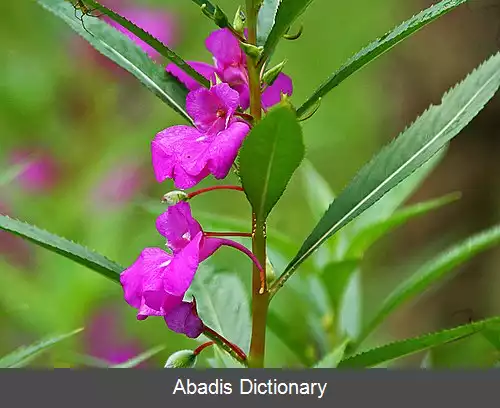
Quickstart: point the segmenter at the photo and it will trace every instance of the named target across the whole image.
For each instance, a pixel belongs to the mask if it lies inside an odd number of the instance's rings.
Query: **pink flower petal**
[[[275,105],[281,101],[281,94],[285,94],[291,97],[293,90],[293,86],[292,81],[290,77],[282,73],[280,73],[272,85],[267,88],[262,94],[262,105],[265,109]]]
[[[165,316],[165,320],[169,328],[175,332],[184,334],[191,338],[197,338],[203,333],[204,325],[195,312],[193,303],[189,302],[183,302]]]
[[[170,207],[162,214],[157,218],[156,225],[158,232],[166,238],[169,246],[172,250],[175,253],[183,249],[198,233],[202,231],[200,224],[192,217],[190,206],[187,202],[180,202],[175,205]]]
[[[180,81],[191,91],[202,88],[201,84],[176,65],[171,63],[166,66],[166,71],[175,77]],[[188,65],[194,69],[200,74],[208,80],[215,83],[215,74],[217,71],[215,67],[211,65],[202,62],[190,61],[186,61]]]
[[[226,28],[213,31],[205,41],[206,47],[213,55],[217,63],[218,67],[231,65],[234,64],[239,64],[246,58],[240,47],[238,39]]]

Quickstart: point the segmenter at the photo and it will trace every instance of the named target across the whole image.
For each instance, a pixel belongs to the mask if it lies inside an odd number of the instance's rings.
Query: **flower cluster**
[[[228,29],[221,29],[211,33],[205,44],[214,56],[214,66],[199,62],[188,62],[192,67],[212,83],[209,89],[200,85],[176,66],[171,64],[167,66],[167,71],[178,78],[190,90],[186,100],[186,109],[193,121],[194,126],[179,125],[170,127],[158,133],[151,144],[153,169],[158,183],[171,178],[178,189],[187,189],[196,185],[207,176],[212,175],[217,179],[225,178],[233,165],[241,146],[251,127],[244,112],[249,107],[249,84],[246,57],[240,46],[239,41]],[[199,265],[222,246],[230,246],[244,252],[261,272],[261,284],[265,280],[263,269],[251,251],[239,243],[220,237],[231,235],[249,236],[249,233],[209,233],[204,231],[199,223],[192,217],[190,205],[186,201],[198,194],[200,190],[172,204],[156,221],[156,229],[166,240],[166,250],[154,247],[144,249],[134,263],[121,274],[121,282],[127,303],[137,309],[137,319],[143,320],[150,316],[162,316],[171,330],[195,338],[207,329],[197,314],[195,300],[185,301],[185,295],[193,280]],[[262,104],[265,109],[279,102],[283,93],[291,96],[292,90],[291,78],[281,73],[270,87],[262,87]]]

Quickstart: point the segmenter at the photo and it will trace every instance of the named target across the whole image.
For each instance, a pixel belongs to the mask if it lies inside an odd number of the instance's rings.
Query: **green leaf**
[[[388,219],[421,185],[424,181],[435,169],[444,158],[448,148],[448,144],[407,178],[387,193],[378,201],[349,224],[342,230],[344,235],[350,240],[361,231],[377,222],[381,222]]]
[[[89,6],[92,10],[98,11],[104,14],[136,36],[150,46],[160,54],[168,59],[175,64],[186,73],[202,85],[206,87],[210,87],[210,81],[208,80],[194,69],[188,65],[185,61],[172,50],[150,34],[127,19],[114,12],[103,5],[93,0],[85,0],[85,4]]]
[[[250,343],[250,330],[251,326],[250,313],[245,287],[237,275],[229,273],[215,273],[202,265],[197,273],[189,291],[196,300],[198,313],[204,324],[211,328],[231,342],[239,346],[243,351],[248,352]],[[217,356],[226,367],[242,367],[239,363],[216,346]]]
[[[424,265],[408,278],[399,285],[390,295],[386,297],[380,309],[366,326],[358,339],[355,340],[358,345],[391,313],[405,302],[423,292],[456,268],[469,260],[476,255],[500,243],[500,224],[494,227],[470,237],[464,241],[448,249]]]
[[[304,195],[313,215],[315,219],[320,220],[329,206],[334,201],[335,196],[328,183],[317,171],[309,161],[306,158],[302,163],[300,168],[303,179],[303,185]]]
[[[349,342],[349,339],[346,339],[338,345],[328,354],[320,361],[312,368],[336,368],[344,356],[345,351],[347,346]]]
[[[336,313],[339,312],[340,307],[348,285],[353,275],[359,267],[360,263],[359,259],[346,259],[346,260],[330,263],[323,269],[323,273],[320,275],[329,295],[331,304]]]
[[[257,221],[264,222],[268,215],[283,193],[291,177],[303,158],[305,149],[302,139],[302,131],[293,111],[285,106],[280,106],[270,111],[251,131],[245,140],[241,149],[239,161],[240,167],[240,175],[243,187],[255,213]]]
[[[274,25],[277,11],[280,4],[281,0],[263,0],[261,7],[259,11],[257,23],[257,46],[264,46],[269,35]]]
[[[84,328],[80,328],[69,333],[48,338],[42,340],[29,346],[21,347],[9,354],[1,358],[0,359],[0,368],[18,368],[23,367],[30,362],[36,357],[47,350],[54,345],[81,332]]]
[[[452,202],[457,200],[461,195],[456,193],[450,194],[440,198],[416,204],[400,210],[395,213],[389,218],[366,227],[366,228],[358,233],[352,240],[346,253],[346,258],[361,258],[364,254],[376,241],[389,232],[414,218],[421,216]]]
[[[75,17],[75,10],[71,3],[65,0],[37,0],[40,5],[61,19],[102,54],[132,74],[147,88],[187,120],[193,122],[184,108],[188,89],[174,77],[166,73],[165,67],[155,64],[142,49],[126,36],[102,20],[88,16],[84,16],[85,25],[95,36],[90,35],[85,29],[79,19]]]
[[[73,242],[21,221],[13,219],[7,216],[0,215],[0,229],[11,232],[44,248],[61,255],[91,269],[112,280],[119,284],[119,277],[124,268],[103,256],[80,245]]]
[[[411,174],[441,149],[471,121],[492,97],[500,85],[500,53],[497,53],[472,72],[466,79],[444,95],[440,105],[432,106],[397,138],[384,148],[366,165],[362,169],[333,203],[303,244],[297,254],[285,269],[280,279],[272,291],[276,292],[300,264],[306,259],[326,240],[362,213]]]
[[[146,361],[155,355],[164,350],[166,346],[162,345],[163,346],[158,346],[138,355],[135,357],[123,363],[112,365],[108,368],[132,368],[136,367],[142,363]]]
[[[287,31],[293,23],[306,9],[313,0],[281,0],[278,10],[275,17],[275,22],[269,34],[265,43],[263,52],[261,56],[261,61],[265,61],[272,53],[277,44],[280,39]]]
[[[395,342],[380,347],[374,348],[344,359],[339,363],[338,368],[368,368],[418,352],[467,337],[480,332],[491,327],[498,327],[500,324],[500,317],[491,318],[468,324],[451,329],[425,335],[418,337]]]
[[[297,111],[298,118],[310,110],[317,102],[317,101],[350,76],[406,38],[413,34],[429,23],[442,16],[468,0],[444,0],[428,8],[403,23],[368,45],[353,56],[326,80],[302,105]]]

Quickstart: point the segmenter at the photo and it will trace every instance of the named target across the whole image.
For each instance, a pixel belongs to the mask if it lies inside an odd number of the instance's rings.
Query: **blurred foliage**
[[[125,266],[133,262],[143,247],[163,245],[154,227],[155,216],[161,211],[160,197],[173,187],[171,183],[157,184],[151,170],[149,144],[157,131],[182,122],[180,117],[141,86],[128,73],[113,67],[63,24],[33,2],[16,2],[1,6],[0,115],[0,211],[87,246]],[[103,310],[113,310],[112,318],[87,337],[82,333],[57,344],[32,363],[44,366],[65,366],[79,363],[76,355],[89,355],[118,364],[159,345],[166,345],[146,363],[162,368],[170,353],[195,346],[196,342],[168,331],[161,318],[137,322],[134,311],[124,303],[120,287],[66,259],[0,232],[0,355],[4,355],[23,344],[30,344],[51,333],[66,333],[78,327],[90,327]],[[268,334],[267,366],[311,366],[318,360],[338,362],[338,353],[344,353],[344,344],[336,336],[339,316],[333,315],[329,297],[314,271],[326,265],[345,271],[345,284],[356,290],[356,279],[364,280],[361,309],[369,309],[386,292],[444,245],[463,237],[452,230],[449,235],[427,237],[426,245],[411,258],[391,264],[389,273],[385,273],[387,248],[396,248],[389,239],[375,246],[362,264],[363,278],[358,273],[358,264],[331,265],[328,253],[319,251],[290,282],[290,286],[273,301]],[[320,110],[302,126],[307,157],[335,194],[341,191],[345,184],[384,142],[404,128],[394,106],[401,105],[401,96],[385,85],[391,69],[405,71],[398,61],[407,52],[427,62],[427,69],[434,65],[427,61],[426,48],[417,48],[417,39],[411,39],[402,51],[388,54],[348,80],[322,101]],[[301,104],[321,82],[361,47],[429,4],[418,0],[402,4],[393,0],[339,2],[316,0],[300,18],[305,31],[298,41],[282,41],[273,57],[275,61],[288,60],[285,70],[294,80],[293,104]],[[277,230],[284,239],[270,242],[270,258],[275,269],[280,272],[316,223],[318,211],[310,208],[300,174],[296,174],[270,217],[270,233]],[[175,51],[186,59],[210,61],[203,40],[215,27],[193,2],[168,0],[135,1],[136,5],[161,7],[174,15],[179,39]],[[426,361],[433,367],[483,367],[496,363],[498,350],[491,339],[480,335],[434,349]],[[220,215],[250,224],[248,205],[243,197],[228,192],[196,198],[192,204],[194,213],[208,215],[200,220],[206,230],[224,229],[228,221],[217,219]],[[26,148],[45,152],[56,162],[54,184],[40,191],[24,185],[10,159],[13,151]],[[236,272],[247,291],[250,285],[249,269],[234,271],[233,266],[240,255],[224,250],[212,257],[217,270]],[[481,58],[470,57],[470,65],[438,89],[438,96],[490,54],[485,51]],[[435,317],[421,312],[416,319],[424,319],[427,330],[436,329]],[[223,0],[217,3],[233,17],[238,2]],[[445,31],[452,20],[445,18],[439,24],[445,36],[454,36],[456,28]],[[109,350],[100,354],[92,350],[96,342],[109,343]],[[197,366],[218,364],[216,360],[204,353]],[[381,330],[374,342],[393,337],[389,331]],[[130,167],[138,177],[138,187],[127,178]],[[442,184],[438,196],[452,191],[452,187]],[[123,356],[111,356],[113,350],[124,346]],[[119,190],[120,175],[125,177],[125,192]],[[422,111],[418,108],[408,119],[412,120]],[[422,97],[423,108],[432,100]],[[285,246],[289,254],[285,259],[281,253]],[[200,187],[214,183],[208,179]],[[334,342],[341,345],[332,351]]]

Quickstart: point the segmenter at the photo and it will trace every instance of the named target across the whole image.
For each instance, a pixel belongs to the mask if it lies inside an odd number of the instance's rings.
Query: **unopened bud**
[[[242,10],[241,11],[241,6],[239,6],[234,18],[233,23],[233,27],[236,32],[243,33],[244,31],[246,18]]]
[[[256,60],[259,59],[263,51],[263,46],[256,46],[251,44],[245,43],[241,43],[241,46],[245,53]]]
[[[170,206],[170,205],[174,205],[180,202],[181,201],[186,201],[188,198],[188,194],[183,191],[178,190],[174,190],[165,194],[162,199],[162,203],[165,203]]]
[[[181,350],[172,354],[168,359],[164,367],[165,368],[192,368],[195,366],[197,358],[196,354],[191,350]]]
[[[266,257],[266,281],[268,285],[272,284],[276,278],[276,275],[272,264],[269,259],[269,258]]]
[[[287,61],[285,60],[279,64],[273,67],[264,73],[262,79],[264,83],[270,86],[272,85],[282,71]]]

